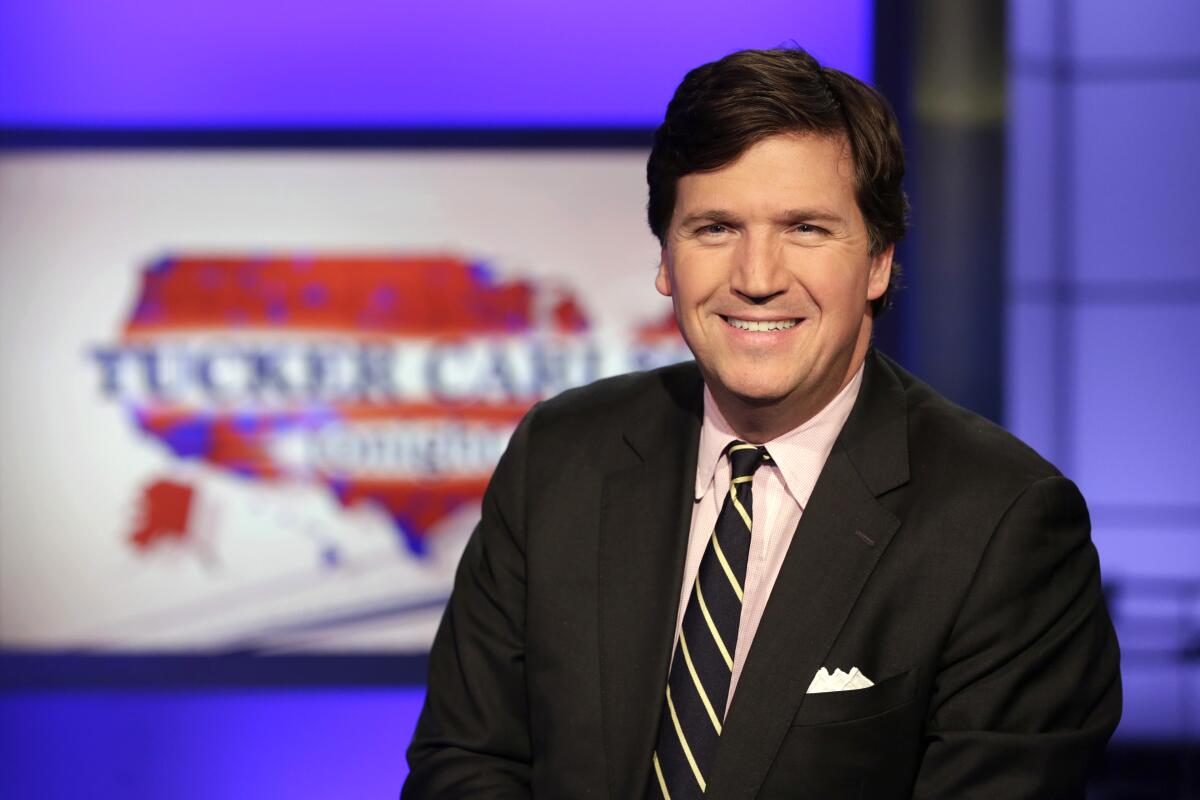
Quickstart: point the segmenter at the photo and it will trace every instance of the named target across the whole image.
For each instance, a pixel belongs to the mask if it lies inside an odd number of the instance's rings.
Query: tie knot
[[[734,479],[752,476],[760,465],[765,461],[769,461],[770,457],[765,448],[761,446],[756,446],[735,440],[729,447],[727,451],[731,466],[731,478]]]

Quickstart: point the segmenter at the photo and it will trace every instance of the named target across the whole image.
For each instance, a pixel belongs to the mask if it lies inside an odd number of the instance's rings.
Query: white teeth
[[[797,324],[797,320],[750,321],[725,316],[725,320],[732,326],[743,330],[761,332],[790,329]]]

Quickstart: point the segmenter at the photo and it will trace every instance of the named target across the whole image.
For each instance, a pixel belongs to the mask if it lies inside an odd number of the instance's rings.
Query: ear
[[[655,286],[658,292],[663,295],[668,297],[672,297],[672,284],[666,249],[667,248],[663,248],[655,280]]]
[[[872,257],[869,269],[867,293],[867,299],[872,302],[882,296],[886,291],[890,282],[895,245],[893,243],[884,250]]]

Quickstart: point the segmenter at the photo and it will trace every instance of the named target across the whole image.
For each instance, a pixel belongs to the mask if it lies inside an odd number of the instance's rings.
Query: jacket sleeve
[[[1118,646],[1101,590],[1098,557],[1090,539],[1090,525],[1085,504],[1074,484],[1062,477],[1050,477],[1030,485],[1007,511],[982,556],[946,646],[935,685],[923,759],[914,790],[915,798],[1083,798],[1088,763],[1098,756],[1119,721],[1121,705]]]
[[[484,496],[481,520],[474,530],[457,569],[453,591],[432,646],[427,696],[407,755],[410,771],[400,796],[405,800],[477,797],[498,798],[530,798],[531,751],[524,668],[525,590],[524,542],[525,462],[531,412],[517,429],[495,471]]]

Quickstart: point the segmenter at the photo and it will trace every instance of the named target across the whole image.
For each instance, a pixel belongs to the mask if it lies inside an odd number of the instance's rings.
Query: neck
[[[712,394],[722,414],[740,440],[753,444],[765,444],[803,425],[814,417],[832,401],[846,384],[842,383],[835,391],[805,396],[803,402],[785,407],[781,404],[756,404],[751,401],[716,391]],[[846,381],[854,375],[852,371]]]
[[[778,400],[763,401],[740,397],[709,383],[713,398],[725,419],[740,439],[752,444],[765,444],[803,425],[823,410],[850,382],[863,364],[870,341],[870,329],[868,320],[867,335],[860,338],[851,354],[849,362],[836,385],[831,384],[823,390],[787,396]]]

